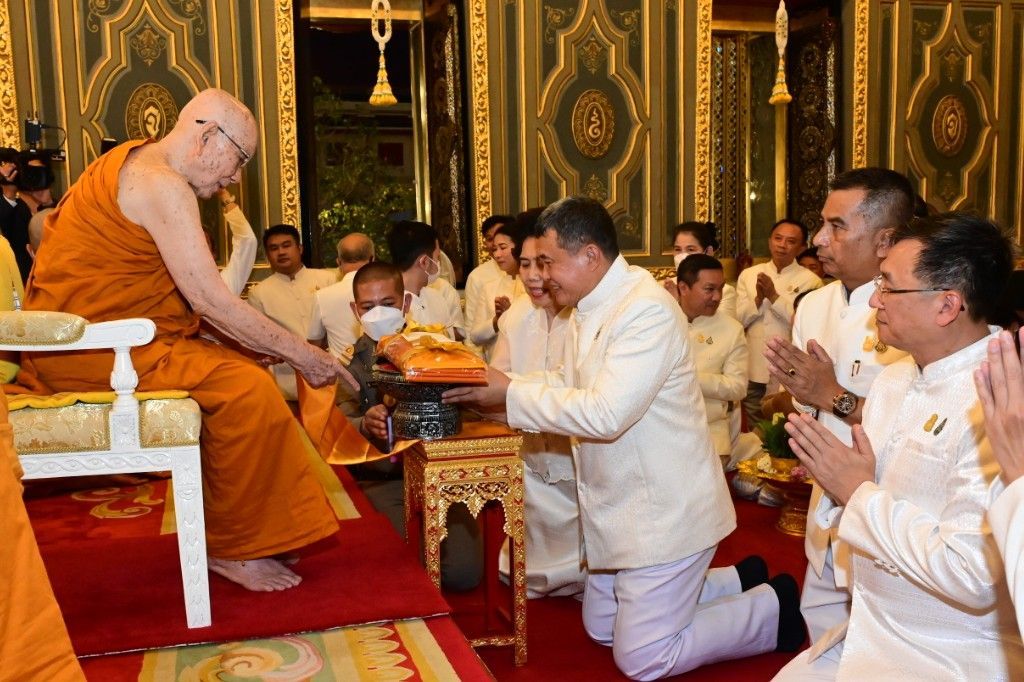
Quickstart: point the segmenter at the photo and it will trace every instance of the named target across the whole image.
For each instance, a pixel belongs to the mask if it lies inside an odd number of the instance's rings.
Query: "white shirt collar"
[[[938,380],[943,381],[966,368],[976,367],[986,358],[988,342],[995,337],[1002,329],[998,327],[989,325],[989,335],[945,357],[931,363],[922,370],[918,367],[918,375],[926,381]]]
[[[577,311],[584,315],[594,310],[607,301],[625,279],[628,272],[628,265],[621,253],[616,258],[597,285],[577,303]]]

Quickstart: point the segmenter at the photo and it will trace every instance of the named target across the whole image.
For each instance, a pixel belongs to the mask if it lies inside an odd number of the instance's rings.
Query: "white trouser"
[[[811,562],[807,565],[801,596],[801,609],[812,643],[816,642],[828,632],[849,621],[851,593],[845,588],[836,587],[833,569],[833,555],[831,546],[828,546],[821,576],[816,573]],[[839,643],[836,648],[841,652],[843,643]]]
[[[549,483],[527,465],[524,467],[526,528],[525,533],[527,596],[531,599],[549,596],[570,596],[580,594],[583,590],[585,574],[581,567],[579,513],[575,480],[565,480]],[[509,546],[507,541],[502,548],[499,560],[499,571],[506,577],[509,572]]]
[[[652,680],[681,673],[716,661],[746,657],[773,650],[777,643],[779,604],[774,591],[765,584],[744,592],[700,601],[715,548],[713,547],[678,561],[644,568],[588,573],[583,605],[584,626],[589,636],[599,643],[612,646],[615,663],[625,675],[637,680]],[[731,583],[738,590],[738,578],[731,582],[736,570],[726,569],[716,573],[705,597],[725,589]]]

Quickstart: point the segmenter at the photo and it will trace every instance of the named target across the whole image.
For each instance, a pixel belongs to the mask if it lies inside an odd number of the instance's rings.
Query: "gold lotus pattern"
[[[154,487],[150,483],[137,486],[115,487],[97,489],[73,493],[70,497],[78,501],[89,503],[100,502],[90,509],[90,515],[103,519],[113,519],[134,518],[147,515],[155,508],[163,504],[163,498],[154,497]]]

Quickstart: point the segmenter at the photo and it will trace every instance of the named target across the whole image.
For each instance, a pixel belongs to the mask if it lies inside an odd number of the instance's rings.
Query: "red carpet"
[[[611,649],[591,642],[582,626],[580,601],[570,598],[548,598],[528,601],[528,665],[515,669],[509,649],[487,648],[479,650],[483,660],[499,681],[546,682],[561,680],[616,681],[629,679],[619,673],[613,661]],[[750,554],[761,554],[768,562],[771,573],[789,572],[802,584],[806,563],[802,539],[784,535],[773,528],[779,511],[742,500],[735,500],[739,528],[720,544],[712,566],[730,565]],[[690,682],[750,682],[769,681],[794,655],[770,653],[754,657],[710,665],[673,678]],[[449,595],[457,623],[464,625],[459,611],[474,597]],[[479,627],[479,623],[465,623],[471,627]]]
[[[284,592],[254,594],[226,580],[210,575],[213,626],[191,630],[185,627],[176,535],[98,541],[42,546],[42,554],[76,652],[81,656],[203,642],[249,639],[377,621],[430,616],[449,612],[448,606],[426,576],[418,562],[380,516],[343,522],[337,535],[304,549],[297,569],[304,578],[300,586]]]

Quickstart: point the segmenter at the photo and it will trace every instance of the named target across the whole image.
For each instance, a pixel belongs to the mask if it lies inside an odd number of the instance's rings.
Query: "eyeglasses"
[[[877,275],[872,280],[875,287],[879,294],[879,295],[884,296],[890,294],[898,294],[947,291],[947,289],[939,288],[902,289],[895,289],[889,288],[883,285],[883,279],[882,275]]]
[[[218,131],[224,135],[237,149],[241,156],[241,161],[239,168],[244,167],[252,158],[250,154],[243,149],[241,145],[230,136],[219,124],[215,124]],[[197,119],[195,121],[197,124],[204,125],[210,121]]]

